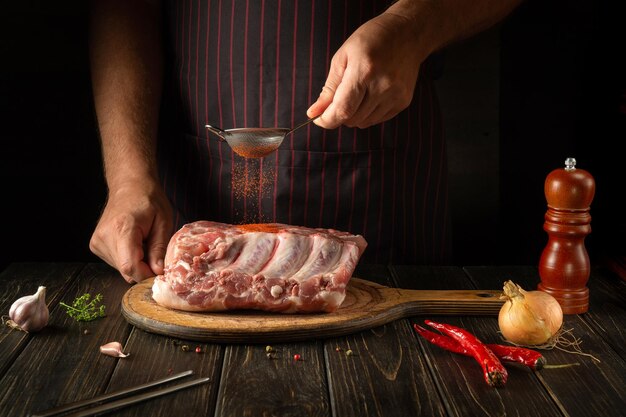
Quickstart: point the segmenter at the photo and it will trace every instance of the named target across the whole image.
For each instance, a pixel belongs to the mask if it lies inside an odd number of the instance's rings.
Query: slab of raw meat
[[[265,224],[233,225],[207,221],[199,221],[184,226],[174,234],[168,246],[165,261],[164,275],[156,276],[152,290],[154,299],[158,304],[171,308],[189,311],[216,311],[238,309],[254,309],[286,313],[303,312],[331,312],[338,309],[345,297],[346,286],[367,244],[363,237],[330,229],[316,229],[280,224]]]

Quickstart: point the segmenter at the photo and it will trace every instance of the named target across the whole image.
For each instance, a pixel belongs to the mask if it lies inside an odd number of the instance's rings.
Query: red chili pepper
[[[529,349],[521,347],[492,344],[487,344],[487,346],[496,356],[505,361],[519,363],[525,365],[534,370],[541,370],[546,364],[546,359],[539,352]]]
[[[546,363],[545,359],[538,351],[520,347],[495,344],[487,344],[486,346],[501,360],[509,362],[518,363],[529,367],[534,370],[541,370]],[[431,343],[452,352],[468,356],[472,356],[467,349],[461,347],[457,341],[449,337],[428,330],[414,323],[414,329],[423,337]]]
[[[444,349],[456,353],[471,356],[468,351],[459,344],[456,340],[446,336],[433,332],[422,327],[417,324],[414,324],[414,328],[417,332],[419,334],[431,343],[436,345]]]
[[[437,323],[426,319],[425,323],[430,326],[437,329],[451,338],[457,341],[462,348],[466,349],[471,356],[483,367],[485,380],[491,386],[498,387],[503,386],[506,382],[508,374],[505,368],[497,357],[490,349],[471,333],[463,329],[447,324]]]

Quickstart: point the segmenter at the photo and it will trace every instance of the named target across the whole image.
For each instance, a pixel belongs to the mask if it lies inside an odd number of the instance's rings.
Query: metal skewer
[[[185,377],[194,374],[192,370],[182,372],[133,387],[105,394],[89,399],[75,402],[39,412],[31,415],[31,417],[49,417],[90,405],[114,399]],[[113,411],[117,409],[166,394],[208,382],[210,378],[199,378],[161,389],[129,397],[70,414],[64,417],[81,417]]]

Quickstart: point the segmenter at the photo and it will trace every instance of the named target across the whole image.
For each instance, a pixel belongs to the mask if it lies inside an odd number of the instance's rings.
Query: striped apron
[[[291,127],[307,119],[306,110],[316,99],[324,84],[332,55],[356,28],[385,9],[387,1],[347,0],[166,0],[164,17],[166,44],[166,81],[162,114],[163,124],[158,145],[160,172],[164,186],[175,209],[175,226],[201,219],[238,224],[244,223],[277,222],[312,227],[332,228],[364,235],[369,244],[362,261],[368,263],[437,264],[446,263],[450,244],[447,199],[445,148],[440,116],[427,61],[422,66],[412,104],[392,120],[367,129],[342,127],[334,130],[326,130],[311,124],[289,135],[277,151],[261,159],[243,159],[203,127],[208,123],[227,129],[237,127]]]

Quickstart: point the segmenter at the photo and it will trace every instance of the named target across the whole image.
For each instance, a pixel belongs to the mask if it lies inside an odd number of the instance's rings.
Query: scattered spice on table
[[[302,359],[300,354],[294,354],[293,357],[294,361],[300,361]]]
[[[198,353],[202,353],[202,350],[200,346],[198,346],[195,348],[195,352]]]

